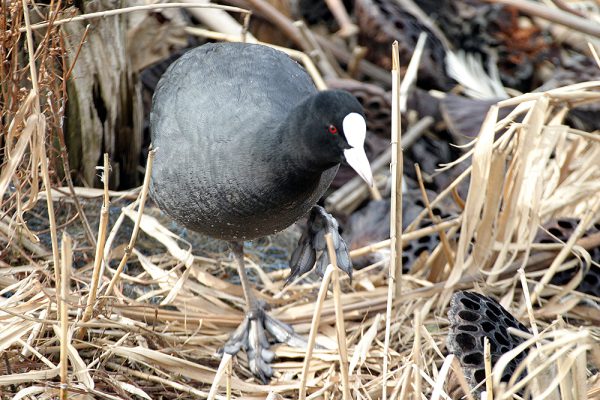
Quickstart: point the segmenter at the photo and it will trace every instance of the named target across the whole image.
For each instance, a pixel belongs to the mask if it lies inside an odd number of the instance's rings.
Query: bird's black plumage
[[[283,53],[265,46],[236,43],[206,44],[188,52],[173,64],[161,79],[154,95],[151,121],[153,146],[157,149],[153,170],[151,194],[160,207],[177,221],[194,230],[225,240],[248,240],[273,233],[287,227],[306,214],[327,189],[337,170],[344,148],[350,147],[344,138],[342,120],[350,112],[363,113],[357,100],[346,92],[334,91],[317,92],[312,81],[303,68]],[[328,133],[329,125],[334,125],[339,134]]]
[[[299,247],[292,257],[290,280],[312,269],[320,252],[318,273],[328,262],[323,238],[326,233],[332,234],[339,266],[351,276],[352,268],[345,244],[339,234],[336,220],[315,203],[327,189],[343,159],[349,162],[366,181],[372,184],[372,177],[363,147],[366,125],[360,103],[346,91],[318,91],[304,69],[282,52],[261,45],[222,43],[205,45],[188,52],[171,65],[159,82],[154,95],[150,119],[153,145],[156,149],[150,193],[160,208],[180,223],[194,230],[229,242],[235,256],[246,302],[246,317],[222,348],[233,355],[243,348],[246,352],[250,369],[264,382],[274,373],[269,364],[273,357],[266,334],[291,345],[306,343],[293,330],[265,313],[262,305],[253,294],[245,269],[242,241],[264,236],[286,228],[313,209]]]

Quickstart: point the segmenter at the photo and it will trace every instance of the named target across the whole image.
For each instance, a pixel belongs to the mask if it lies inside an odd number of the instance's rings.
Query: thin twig
[[[34,114],[38,116],[35,122],[36,133],[32,142],[37,144],[37,146],[32,146],[31,153],[38,153],[41,163],[42,176],[44,185],[48,193],[47,202],[48,216],[50,228],[53,259],[54,274],[56,285],[58,285],[59,266],[60,264],[58,240],[57,236],[56,221],[53,202],[51,196],[51,185],[46,154],[45,137],[45,119],[41,111],[39,100],[39,92],[37,72],[35,61],[35,53],[33,45],[33,36],[32,32],[33,26],[31,25],[26,0],[22,0],[23,8],[23,13],[26,25],[25,29],[26,33],[28,53],[29,57],[29,66],[33,91],[35,99],[33,103],[34,107]],[[38,168],[34,164],[33,168]]]
[[[582,32],[600,38],[600,26],[595,22],[590,19],[582,18],[569,12],[566,12],[556,8],[551,8],[529,0],[484,0],[488,2],[508,5],[516,8],[524,13],[566,26],[576,31]]]
[[[139,205],[138,212],[133,231],[129,243],[125,249],[123,256],[119,265],[105,292],[105,296],[110,296],[129,258],[133,250],[139,232],[141,219],[142,217],[149,188],[152,171],[152,165],[156,150],[155,148],[149,152],[146,166],[146,170],[143,184],[139,199]]]
[[[472,393],[471,394],[471,389],[468,383],[463,370],[458,359],[453,354],[452,365],[454,374],[467,399],[468,400],[475,400]]]
[[[37,116],[33,115],[29,116],[25,127],[21,132],[18,140],[15,146],[12,147],[11,152],[11,157],[2,166],[2,170],[0,173],[0,207],[2,206],[5,192],[8,187],[19,164],[25,152],[36,127],[37,121]]]
[[[57,127],[57,135],[59,143],[60,154],[65,178],[69,192],[82,223],[87,238],[91,246],[96,246],[96,240],[86,215],[76,193],[71,175],[71,170],[67,152],[67,147],[64,134],[63,124],[62,121]],[[62,58],[63,71],[68,71],[63,75],[61,87],[63,99],[63,106],[58,110],[52,110],[53,114],[60,114],[61,121],[64,117],[64,103],[68,100],[67,83],[79,57],[81,50],[89,32],[90,25],[88,24],[83,34],[69,68],[67,69],[67,57],[64,52]],[[63,36],[62,30],[60,33],[60,42],[63,49],[66,47]],[[53,103],[51,102],[48,104],[53,108]]]
[[[68,397],[67,389],[68,385],[68,347],[69,343],[68,336],[68,304],[67,300],[69,296],[70,276],[70,271],[72,264],[72,242],[70,236],[65,232],[63,233],[61,250],[62,256],[60,280],[60,330],[61,334],[60,341],[60,378],[61,382],[60,391],[60,396],[61,400],[66,400]]]
[[[600,67],[600,58],[596,49],[592,43],[588,42],[588,46],[593,57],[597,65],[599,69]]]
[[[386,312],[386,324],[383,355],[382,388],[382,399],[387,400],[387,386],[391,322],[393,298],[400,296],[400,285],[402,265],[401,255],[402,251],[402,192],[401,188],[402,172],[402,155],[400,141],[400,70],[398,42],[396,40],[392,46],[392,59],[393,63],[392,70],[392,121],[391,134],[392,158],[390,166],[392,173],[392,185],[390,219],[390,260],[388,276],[388,288]]]
[[[66,86],[78,59],[83,45],[86,41],[90,28],[90,24],[88,24],[85,29],[83,34],[81,38],[70,66],[63,78],[63,90],[65,90],[65,96],[66,94]],[[64,57],[63,60],[66,61],[67,57]],[[62,35],[61,38],[62,40]]]
[[[414,339],[413,340],[413,352],[412,356],[413,362],[415,369],[413,374],[414,378],[413,389],[417,397],[422,393],[422,378],[420,372],[421,368],[420,366],[422,361],[421,338],[422,315],[420,310],[415,310],[413,320]]]
[[[410,232],[402,233],[401,239],[403,243],[418,239],[422,237],[427,236],[440,231],[441,230],[445,230],[460,225],[460,217],[458,218],[443,222],[439,224],[426,227]],[[390,246],[391,240],[387,239],[380,242],[351,251],[350,254],[351,258],[354,258],[365,255]]]
[[[310,364],[318,330],[323,306],[332,274],[335,269],[329,264],[324,274],[317,298],[313,314],[306,352],[303,365],[301,377],[299,385],[299,400],[305,400],[307,390],[306,386],[307,382]]]
[[[352,51],[352,56],[347,66],[347,72],[349,76],[355,79],[358,74],[360,62],[364,59],[368,51],[368,48],[364,46],[355,46]]]
[[[103,166],[102,181],[104,185],[104,199],[100,214],[100,220],[98,230],[98,240],[96,246],[95,256],[92,277],[90,284],[90,289],[85,309],[81,319],[82,323],[88,322],[92,315],[100,279],[100,274],[103,258],[109,214],[110,200],[108,193],[110,170],[108,154],[105,152]],[[79,331],[78,338],[81,339],[85,336],[85,327]]]
[[[457,357],[453,354],[449,354],[445,359],[439,371],[436,383],[435,383],[430,399],[433,400],[438,400],[442,395],[444,384],[444,378],[448,376],[454,361]]]
[[[407,103],[410,90],[416,85],[418,69],[424,50],[427,39],[427,35],[425,32],[421,32],[418,38],[413,54],[411,58],[400,87],[400,112],[403,113],[407,111]]]
[[[26,26],[19,31],[22,32],[26,32],[26,36],[27,48],[29,58],[28,62],[30,71],[32,87],[35,95],[39,95],[38,79],[37,74],[37,69],[35,63],[35,54],[33,42],[32,30],[35,29],[35,25],[31,25],[30,20],[29,14],[29,10],[27,6],[27,0],[22,0],[23,8],[23,13]],[[36,111],[40,112],[39,98],[34,101],[34,106]]]
[[[415,168],[417,179],[425,207],[429,213],[429,217],[433,223],[437,224],[440,222],[440,218],[433,213],[429,199],[427,195],[422,177],[421,171],[418,163],[415,163]],[[442,248],[445,254],[447,262],[451,268],[454,266],[453,254],[447,237],[445,231],[439,231],[438,233],[442,244]],[[433,282],[434,278],[435,277],[431,276]],[[439,274],[435,273],[436,277]]]
[[[250,13],[244,15],[242,29],[241,37],[240,41],[245,44],[249,35],[249,28],[252,14]]]
[[[356,70],[370,78],[379,82],[388,88],[391,87],[391,78],[388,71],[366,60],[362,59],[357,62]],[[346,49],[334,43],[326,37],[315,33],[315,37],[324,49],[326,51],[330,52],[340,63],[348,64],[353,60],[354,55]]]
[[[490,342],[488,337],[484,335],[484,362],[485,376],[486,396],[486,400],[493,400],[493,394],[492,371],[492,364]]]
[[[304,50],[313,60],[315,64],[319,66],[320,70],[325,78],[329,79],[338,77],[338,75],[335,68],[325,54],[319,43],[315,38],[313,33],[306,25],[303,21],[297,21],[293,24],[299,31],[308,47]]]
[[[293,24],[291,20],[273,5],[266,1],[262,0],[246,0],[246,2],[253,11],[264,16],[275,26],[282,32],[301,49],[305,51],[309,51],[310,47],[303,37],[299,29]]]
[[[228,365],[226,375],[226,398],[227,400],[231,400],[232,390],[232,384],[233,366],[233,362],[230,362],[226,365]]]
[[[333,266],[333,272],[332,277],[335,313],[336,319],[336,327],[338,343],[338,350],[340,358],[340,369],[342,377],[343,400],[351,400],[348,365],[348,351],[347,347],[345,323],[343,307],[341,297],[341,292],[339,278],[339,272],[333,240],[331,233],[325,235],[327,247],[327,251],[331,265]]]
[[[579,11],[574,9],[567,4],[566,4],[564,0],[552,0],[553,3],[560,9],[578,16],[583,18],[587,18],[586,15]]]
[[[155,382],[168,387],[171,387],[181,392],[185,393],[201,398],[207,397],[208,393],[194,388],[190,386],[179,383],[169,379],[135,370],[122,365],[120,365],[114,362],[107,362],[106,366],[116,371],[122,371],[123,374],[127,376],[131,376],[152,382]],[[218,399],[223,399],[223,396],[217,396]]]
[[[390,277],[393,277],[395,286],[393,296],[400,296],[401,290],[402,264],[402,200],[403,162],[401,120],[401,110],[402,98],[401,87],[399,50],[397,41],[394,43],[392,56],[393,62],[393,66],[392,70],[394,84],[392,90],[392,119],[391,136],[392,158],[390,165],[392,185],[391,194],[391,200],[390,243],[391,256]]]
[[[357,34],[359,30],[357,26],[352,22],[344,5],[341,0],[324,0],[337,22],[340,27],[340,29],[336,34],[343,38],[348,38]]]
[[[540,295],[544,287],[548,284],[560,265],[564,262],[567,257],[571,252],[574,245],[582,236],[588,228],[592,221],[596,220],[600,206],[600,196],[598,196],[589,208],[579,223],[577,227],[565,245],[548,268],[546,272],[535,287],[531,296],[531,302],[535,303]]]
[[[162,3],[158,4],[153,4],[136,6],[103,11],[75,16],[74,17],[57,20],[52,22],[52,26],[58,26],[68,23],[86,20],[90,19],[99,18],[124,14],[132,12],[142,11],[157,10],[169,8],[197,8],[216,9],[233,12],[244,13],[248,13],[251,11],[236,7],[222,5],[201,3]],[[35,30],[44,28],[50,25],[49,21],[32,25],[31,24],[31,29]],[[27,28],[20,28],[20,32],[24,32]]]
[[[416,4],[415,0],[394,0],[399,3],[404,10],[416,18],[422,26],[423,26],[427,29],[434,35],[437,40],[439,40],[443,47],[446,52],[453,49],[454,47],[446,37],[444,32],[432,18],[431,16],[427,14]]]
[[[214,400],[216,396],[218,390],[223,376],[226,376],[232,362],[232,354],[224,353],[222,357],[213,382],[210,389],[207,400]]]

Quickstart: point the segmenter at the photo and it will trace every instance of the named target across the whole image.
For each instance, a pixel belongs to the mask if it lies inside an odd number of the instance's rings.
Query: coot
[[[318,91],[304,69],[284,53],[262,45],[235,43],[210,43],[189,51],[170,66],[156,87],[150,119],[153,145],[156,150],[151,186],[151,195],[160,208],[179,223],[191,229],[229,242],[236,259],[247,306],[247,316],[224,347],[225,352],[235,354],[241,347],[246,350],[251,371],[265,382],[273,374],[269,363],[273,356],[264,330],[270,332],[277,340],[291,343],[300,340],[290,328],[266,314],[252,292],[244,267],[242,243],[286,228],[311,211],[308,227],[291,259],[292,277],[313,269],[318,251],[325,253],[323,236],[327,231],[333,234],[342,268],[350,275],[351,267],[346,246],[339,235],[336,220],[315,204],[328,188],[342,160],[346,160],[368,184],[372,184],[371,170],[363,148],[366,126],[362,107],[352,95],[343,91]],[[321,255],[321,267],[326,264],[326,256]]]

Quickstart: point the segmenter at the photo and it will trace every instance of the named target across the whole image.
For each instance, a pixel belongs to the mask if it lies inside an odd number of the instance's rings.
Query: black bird
[[[309,222],[290,263],[292,271],[290,279],[312,269],[321,251],[318,269],[322,270],[327,263],[324,234],[333,233],[340,266],[350,275],[352,268],[346,246],[338,232],[336,220],[315,204],[328,188],[342,160],[346,160],[368,184],[372,185],[371,169],[363,148],[366,130],[363,108],[353,96],[343,91],[318,91],[304,69],[282,52],[260,45],[236,43],[211,43],[191,50],[172,64],[162,77],[154,94],[150,120],[153,146],[156,150],[150,193],[161,209],[179,223],[191,229],[229,242],[236,259],[247,306],[247,316],[225,345],[224,351],[234,354],[243,347],[247,352],[250,369],[265,382],[273,375],[269,363],[273,357],[264,330],[269,332],[280,342],[299,343],[291,328],[266,314],[250,288],[243,261],[243,242],[282,230],[310,212]]]

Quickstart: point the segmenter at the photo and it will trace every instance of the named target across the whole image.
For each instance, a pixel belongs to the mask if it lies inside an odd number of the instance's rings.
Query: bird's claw
[[[327,266],[330,262],[327,250],[325,235],[331,233],[335,250],[338,267],[348,274],[352,279],[352,265],[346,244],[339,232],[339,227],[337,222],[334,217],[327,213],[323,207],[319,206],[314,206],[310,213],[307,226],[300,239],[296,248],[292,254],[290,262],[291,275],[286,279],[286,284],[290,283],[296,278],[304,274],[312,269],[317,262],[315,270],[322,278]]]
[[[249,367],[253,374],[266,384],[273,375],[273,370],[270,364],[274,358],[275,354],[270,349],[270,344],[266,334],[266,331],[275,338],[277,342],[286,344],[293,347],[306,348],[307,344],[306,340],[300,336],[294,333],[293,329],[288,325],[268,315],[261,305],[249,311],[243,321],[233,333],[230,338],[223,347],[223,351],[229,354],[235,355],[241,349],[245,350],[248,360]]]

